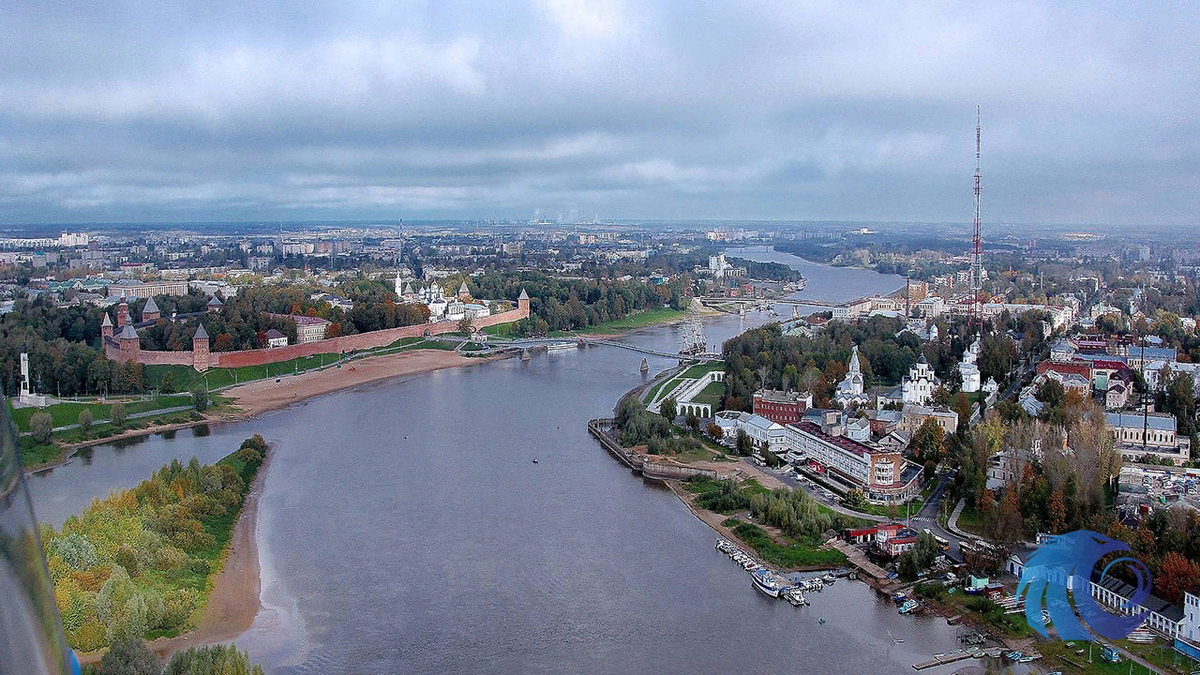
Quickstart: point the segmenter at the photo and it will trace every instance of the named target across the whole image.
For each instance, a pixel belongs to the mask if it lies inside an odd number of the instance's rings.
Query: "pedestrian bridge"
[[[568,337],[558,338],[535,338],[516,340],[508,340],[490,339],[488,343],[498,345],[521,348],[525,348],[539,345],[558,344],[569,342],[573,340],[582,346],[598,345],[609,346],[661,357],[700,362],[722,362],[723,358],[720,354],[710,353],[687,355],[644,347],[638,345],[620,341],[588,337],[583,335],[572,338]]]

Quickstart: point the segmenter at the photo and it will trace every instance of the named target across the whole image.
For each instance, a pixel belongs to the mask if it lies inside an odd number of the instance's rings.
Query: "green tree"
[[[88,409],[84,409],[79,414],[77,420],[80,429],[86,434],[90,429],[94,421],[93,413]]]
[[[115,402],[110,406],[109,413],[110,421],[119,428],[123,428],[126,421],[126,412],[124,404],[121,402]]]
[[[40,443],[47,443],[50,439],[52,434],[53,420],[50,414],[43,411],[39,411],[30,418],[30,427],[33,438]]]
[[[159,660],[140,638],[123,638],[113,643],[101,660],[99,670],[100,675],[161,675],[162,665]]]
[[[207,390],[202,384],[195,387],[191,390],[192,403],[195,410],[202,413],[206,411],[209,403]]]
[[[918,536],[912,551],[913,560],[919,570],[924,570],[929,568],[933,565],[936,558],[941,552],[940,547],[932,534],[928,532],[921,532]]]
[[[668,421],[673,422],[678,415],[677,411],[676,400],[672,397],[668,397],[660,403],[660,414]]]
[[[214,645],[191,648],[173,655],[162,675],[264,675],[261,666],[251,664],[247,653],[237,649],[236,645]]]
[[[700,421],[697,415],[693,412],[689,412],[686,418],[686,422],[689,428],[690,428],[695,432],[699,432],[700,425]]]
[[[172,371],[168,370],[161,380],[159,388],[162,393],[169,394],[175,392],[175,385],[173,373]]]
[[[753,449],[753,444],[749,436],[740,428],[737,433],[737,450],[740,455],[750,455]]]

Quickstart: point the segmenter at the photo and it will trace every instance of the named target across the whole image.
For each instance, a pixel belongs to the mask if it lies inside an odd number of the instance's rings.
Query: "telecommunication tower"
[[[980,116],[981,106],[977,106],[976,145],[976,166],[974,174],[974,205],[973,232],[970,265],[970,286],[972,305],[972,315],[971,319],[982,331],[982,308],[979,297],[982,287],[982,259],[980,199],[981,193],[980,147],[981,131]]]

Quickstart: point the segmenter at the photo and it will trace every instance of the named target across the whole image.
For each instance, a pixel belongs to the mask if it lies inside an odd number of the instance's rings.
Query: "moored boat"
[[[782,577],[769,570],[761,569],[753,572],[751,576],[754,585],[758,590],[772,598],[778,598],[780,594],[788,585],[787,581]]]

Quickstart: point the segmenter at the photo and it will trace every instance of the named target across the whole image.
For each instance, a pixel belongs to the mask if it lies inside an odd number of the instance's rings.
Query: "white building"
[[[936,389],[940,386],[940,382],[930,367],[923,353],[918,361],[903,379],[901,384],[902,388],[902,398],[905,405],[928,405],[931,400]]]
[[[845,408],[867,404],[867,397],[864,392],[865,384],[865,379],[861,371],[858,347],[854,345],[849,365],[847,375],[837,386],[834,399]]]
[[[959,370],[962,381],[961,391],[969,393],[979,392],[981,386],[981,376],[980,371],[977,365],[977,360],[980,349],[980,340],[976,339],[965,351],[959,366]]]

